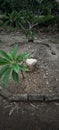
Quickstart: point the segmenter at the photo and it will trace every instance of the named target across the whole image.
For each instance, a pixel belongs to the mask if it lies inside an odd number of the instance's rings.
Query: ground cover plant
[[[23,53],[17,54],[18,48],[18,46],[16,45],[11,53],[7,53],[5,52],[6,51],[0,50],[0,66],[2,66],[0,70],[0,78],[4,79],[3,80],[2,85],[6,87],[8,82],[8,80],[10,76],[10,74],[11,74],[14,81],[18,83],[19,81],[19,72],[20,70],[23,77],[24,79],[23,71],[28,71],[28,69],[24,64],[24,63],[29,56],[29,53]]]

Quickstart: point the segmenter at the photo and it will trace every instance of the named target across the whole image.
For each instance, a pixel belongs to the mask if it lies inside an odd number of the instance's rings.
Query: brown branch
[[[40,23],[36,23],[32,25],[32,28],[38,25]]]
[[[29,26],[29,30],[30,30],[34,27],[38,25],[40,23],[31,24],[28,20],[27,22]]]
[[[20,26],[24,32],[26,32],[24,27],[20,22],[19,24]]]

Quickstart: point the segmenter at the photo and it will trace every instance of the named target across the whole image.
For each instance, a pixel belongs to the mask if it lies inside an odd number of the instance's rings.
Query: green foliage
[[[43,0],[41,4],[41,13],[44,15],[51,15],[51,11],[52,7],[51,2],[47,0]]]
[[[37,26],[38,25],[46,25],[55,24],[59,25],[58,22],[59,22],[58,18],[59,12],[59,3],[58,3],[54,0],[53,1],[49,0],[24,0],[20,1],[22,0],[15,1],[17,0],[1,0],[0,3],[1,8],[0,9],[3,12],[5,12],[3,16],[0,12],[0,26],[2,26],[6,28],[7,26],[10,27],[19,27],[17,28],[21,27],[28,39],[29,38],[31,37],[33,40],[34,38],[33,28]],[[55,21],[54,19],[55,16]]]
[[[42,14],[42,12],[44,16],[46,13],[50,14],[51,13],[59,13],[59,3],[56,2],[56,0],[0,0],[0,11],[1,11],[7,14],[10,13],[15,10],[18,12],[21,10],[31,11],[35,14]],[[47,12],[46,11],[47,9]]]
[[[42,10],[42,14],[45,15],[51,15],[51,8],[49,6],[45,6],[45,8],[43,5]]]
[[[12,13],[8,14],[7,18],[4,25],[6,26],[7,25],[14,26],[12,27],[17,27],[20,19],[19,14],[17,11],[13,11]]]
[[[0,10],[5,13],[10,13],[12,11],[11,6],[11,0],[0,0]]]
[[[56,2],[55,0],[53,1],[52,2],[52,14],[57,15],[58,14],[59,16],[59,2]]]
[[[8,18],[7,15],[3,14],[0,14],[0,22],[1,24],[0,25],[3,25],[7,19]]]
[[[33,42],[35,35],[35,33],[33,31],[29,30],[26,32],[26,37],[27,37],[29,42]]]
[[[20,10],[24,10],[24,9],[28,11],[28,10],[32,10],[34,12],[38,11],[36,10],[39,9],[39,5],[36,0],[0,0],[0,10],[1,10],[6,13],[10,13],[14,10],[18,11],[19,13]]]
[[[55,1],[57,0],[42,0],[40,8],[41,7],[40,11],[41,9],[41,14],[45,15],[49,15],[53,14],[54,15],[59,13],[59,3],[57,2]]]
[[[28,22],[26,21],[32,21],[34,14],[33,15],[32,11],[29,11],[23,10],[19,12],[21,19],[24,23],[24,21]]]
[[[9,13],[7,17],[7,15],[0,16],[3,18],[0,18],[1,19],[4,21],[5,25],[10,25],[15,27],[19,26],[18,27],[20,26],[22,28],[23,27],[24,30],[28,29],[27,33],[28,32],[30,31],[28,30],[33,31],[29,29],[29,28],[33,29],[31,28],[37,25],[38,24],[39,24],[43,23],[41,24],[45,23],[45,22],[50,20],[53,19],[54,16],[50,15],[44,16],[46,15],[43,15],[39,16],[34,14],[30,11],[28,12],[24,11],[20,11],[19,14],[17,11],[13,11],[10,15]],[[21,25],[22,25],[23,26],[21,26]]]
[[[17,84],[19,81],[19,71],[28,71],[28,69],[24,64],[25,60],[30,56],[29,53],[23,53],[17,54],[18,48],[17,44],[12,51],[10,52],[12,53],[7,53],[3,50],[0,50],[0,67],[1,65],[0,72],[0,78],[2,78],[2,84],[5,88],[6,87],[10,76],[11,74],[13,79]]]
[[[43,15],[39,17],[39,25],[47,25],[51,24],[52,20],[53,22],[54,16],[50,15],[44,16]]]
[[[3,26],[3,22],[4,21],[0,20],[0,27]]]

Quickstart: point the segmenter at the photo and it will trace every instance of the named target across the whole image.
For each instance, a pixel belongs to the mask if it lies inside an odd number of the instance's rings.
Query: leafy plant
[[[35,35],[33,31],[29,30],[28,31],[27,33],[26,31],[26,37],[28,38],[28,42],[33,42]]]
[[[20,17],[19,26],[21,27],[25,34],[28,40],[28,41],[32,41],[33,43],[35,35],[34,34],[33,28],[37,25],[38,25],[37,15],[34,15],[32,11],[26,11],[28,12],[24,11],[20,11],[19,13]]]
[[[15,27],[17,27],[20,19],[19,15],[17,11],[13,11],[12,13],[8,14],[7,19],[5,22],[4,26],[5,24],[5,26],[8,25]]]
[[[41,5],[41,13],[44,15],[51,15],[52,11],[52,5],[51,1],[47,0],[42,0]]]
[[[3,50],[0,50],[0,67],[1,65],[0,74],[0,78],[2,78],[2,84],[3,86],[7,86],[8,81],[10,76],[11,75],[14,81],[17,83],[19,82],[19,71],[21,71],[23,77],[24,77],[23,72],[24,71],[28,71],[27,65],[26,67],[24,64],[25,60],[31,55],[28,53],[27,52],[18,54],[17,52],[18,50],[18,46],[16,45],[12,51],[10,52],[12,53],[7,53]]]

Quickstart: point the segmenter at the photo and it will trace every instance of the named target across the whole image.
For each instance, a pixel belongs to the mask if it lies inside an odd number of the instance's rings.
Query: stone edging
[[[0,96],[2,96],[2,97],[10,102],[31,102],[35,101],[38,102],[36,101],[45,102],[59,102],[59,95],[49,94],[43,95],[45,94],[30,94],[32,93],[28,94],[21,94],[11,95],[11,94],[7,92],[7,93],[3,90],[0,91]]]

